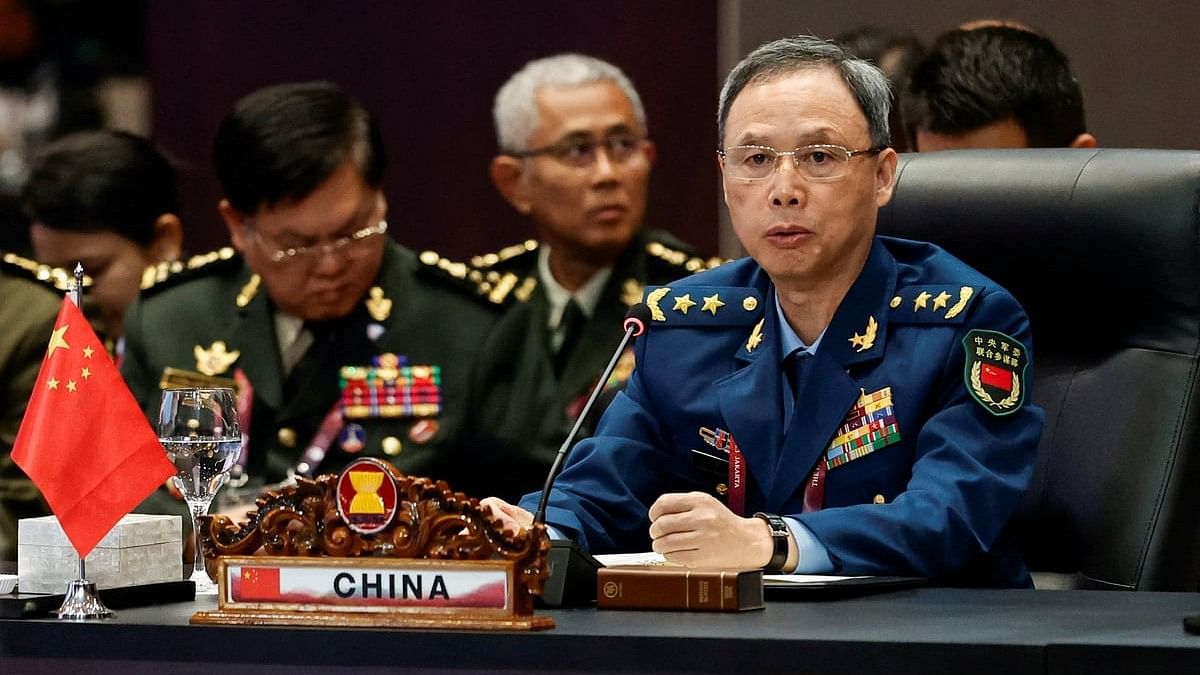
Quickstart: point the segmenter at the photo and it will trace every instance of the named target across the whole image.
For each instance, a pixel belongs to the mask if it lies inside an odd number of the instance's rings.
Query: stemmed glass
[[[231,388],[175,388],[163,390],[158,423],[158,435],[169,459],[176,468],[175,484],[181,492],[189,508],[195,541],[195,562],[191,580],[196,584],[196,594],[215,594],[218,586],[207,575],[199,534],[198,518],[207,512],[219,488],[225,483],[241,449],[242,441],[235,394]]]

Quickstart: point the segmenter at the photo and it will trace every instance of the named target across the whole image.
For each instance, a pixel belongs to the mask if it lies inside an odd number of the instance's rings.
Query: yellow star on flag
[[[724,306],[724,302],[719,300],[719,294],[713,294],[715,295],[703,297],[704,302],[701,311],[707,311],[715,316],[719,307]]]
[[[85,346],[82,351],[85,358],[91,358],[94,351],[90,346]]]
[[[686,315],[689,309],[697,303],[690,298],[690,294],[685,294],[685,295],[674,298],[674,303],[673,310],[679,311]]]
[[[89,368],[85,367],[81,367],[81,377],[86,380],[91,376],[91,372]]]
[[[68,328],[67,324],[57,328],[53,331],[50,343],[47,350],[47,359],[59,348],[68,349],[71,348],[65,339],[65,334]]]
[[[75,392],[77,388],[76,382],[73,380],[69,380],[67,384],[67,389],[71,392]]]
[[[59,382],[56,378],[50,378],[47,382],[48,389],[57,390]]]

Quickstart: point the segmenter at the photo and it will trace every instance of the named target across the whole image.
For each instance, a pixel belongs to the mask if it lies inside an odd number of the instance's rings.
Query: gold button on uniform
[[[397,456],[402,450],[402,443],[396,436],[387,436],[382,441],[382,448],[384,453],[389,456]]]
[[[749,311],[754,311],[757,307],[757,299],[753,297],[746,297],[743,301],[743,306],[744,310]]]
[[[280,444],[286,447],[291,448],[296,447],[297,441],[296,433],[292,428],[286,427],[281,427],[277,433],[277,438]]]
[[[881,494],[876,494],[873,499],[873,503],[878,505],[886,503],[885,497]]]

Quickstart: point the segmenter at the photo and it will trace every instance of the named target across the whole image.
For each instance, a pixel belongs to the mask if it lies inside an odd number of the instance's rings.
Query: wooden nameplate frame
[[[201,516],[200,539],[210,575],[219,583],[217,610],[197,612],[190,621],[196,624],[345,626],[504,630],[531,630],[553,628],[553,618],[534,615],[533,602],[548,576],[549,537],[541,524],[510,536],[485,514],[476,499],[451,491],[444,482],[406,476],[382,460],[366,458],[355,461],[338,476],[326,475],[313,480],[300,478],[296,485],[262,494],[246,522],[236,525],[226,516]]]

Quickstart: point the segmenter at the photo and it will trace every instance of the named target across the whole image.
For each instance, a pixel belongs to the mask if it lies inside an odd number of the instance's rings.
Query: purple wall
[[[220,192],[210,167],[211,139],[221,118],[237,98],[260,85],[291,80],[330,79],[345,87],[381,119],[390,160],[385,187],[394,237],[414,249],[433,248],[459,259],[532,236],[532,229],[500,199],[487,177],[487,165],[496,149],[490,114],[492,96],[505,79],[529,59],[567,50],[584,52],[615,62],[631,77],[644,99],[651,132],[660,149],[647,216],[652,225],[669,229],[707,252],[715,252],[718,199],[713,127],[718,81],[716,46],[717,0],[590,2],[447,0],[439,2],[371,2],[195,0],[159,0],[149,4],[147,22],[147,66],[153,93],[154,139],[185,164],[182,186],[189,248],[195,251],[223,245],[227,237],[214,208]]]

